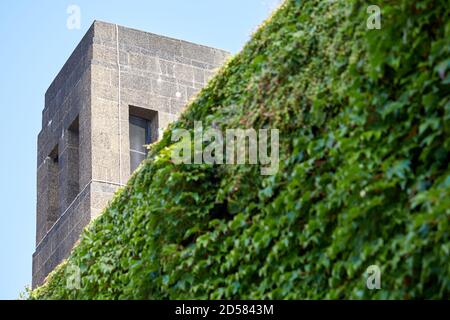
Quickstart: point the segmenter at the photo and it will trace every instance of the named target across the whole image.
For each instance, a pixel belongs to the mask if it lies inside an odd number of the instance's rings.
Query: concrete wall
[[[129,136],[129,113],[151,111],[157,118],[154,125],[162,129],[175,120],[189,99],[202,88],[229,55],[224,51],[102,22],[95,21],[53,82],[46,93],[42,122],[42,129],[38,137],[37,206],[36,251],[33,256],[33,287],[42,283],[49,272],[67,256],[86,224],[103,210],[117,189],[127,181],[130,175]]]

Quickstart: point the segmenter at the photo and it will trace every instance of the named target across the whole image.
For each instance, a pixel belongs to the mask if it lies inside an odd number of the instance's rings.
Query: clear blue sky
[[[35,244],[36,163],[36,141],[41,122],[41,114],[44,104],[44,93],[57,73],[94,20],[101,20],[224,49],[234,53],[238,52],[249,38],[250,34],[268,15],[279,0],[121,0],[79,0],[65,1],[43,0],[1,0],[0,5],[0,148],[2,155],[0,159],[0,299],[16,299],[25,286],[31,284],[31,258]],[[68,15],[66,11],[69,5],[77,5],[81,10],[81,29],[69,30],[66,26]]]

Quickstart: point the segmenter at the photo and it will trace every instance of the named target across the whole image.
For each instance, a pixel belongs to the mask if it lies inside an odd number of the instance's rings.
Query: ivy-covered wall
[[[203,127],[236,128],[278,128],[280,132],[280,170],[274,176],[262,176],[256,165],[175,165],[171,160],[171,130],[166,131],[162,140],[152,147],[149,158],[99,218],[88,227],[69,259],[54,271],[45,285],[33,291],[31,297],[38,299],[120,299],[243,298],[247,299],[364,298],[448,298],[450,290],[449,237],[450,198],[450,99],[450,34],[449,7],[447,1],[425,0],[376,1],[382,12],[380,30],[367,30],[367,2],[361,1],[289,0],[255,34],[243,50],[231,60],[198,96],[171,129],[180,128],[193,129],[193,121],[203,121]],[[365,269],[374,264],[381,268],[381,290],[367,290]],[[81,281],[79,288],[66,285],[74,266],[80,267]]]

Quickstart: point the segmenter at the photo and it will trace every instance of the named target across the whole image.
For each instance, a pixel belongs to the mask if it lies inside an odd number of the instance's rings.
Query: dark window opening
[[[67,131],[68,137],[66,153],[67,161],[68,161],[66,171],[67,169],[67,176],[68,182],[66,200],[65,207],[71,204],[71,203],[77,196],[80,191],[79,180],[79,118],[77,117],[69,127]]]
[[[138,117],[130,115],[129,131],[130,141],[130,157],[131,171],[132,173],[145,158],[147,154],[147,150],[145,146],[146,145],[150,144],[151,140],[150,127],[150,123],[148,120]]]
[[[59,189],[59,152],[58,145],[56,145],[49,155],[47,159],[47,195],[46,199],[47,203],[47,215],[46,220],[47,222],[46,231],[48,231],[54,223],[55,223],[59,216],[59,199],[58,195]]]
[[[130,168],[131,172],[134,172],[141,162],[146,158],[148,151],[146,146],[157,140],[157,111],[134,107],[130,107],[129,126],[130,154]]]

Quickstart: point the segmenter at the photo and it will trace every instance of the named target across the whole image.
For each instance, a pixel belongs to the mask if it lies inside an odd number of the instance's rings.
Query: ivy
[[[241,52],[228,62],[201,92],[171,129],[184,128],[192,130],[194,121],[203,121],[204,128],[278,128],[280,132],[280,169],[275,176],[261,176],[258,166],[174,165],[169,156],[173,147],[169,129],[161,141],[152,147],[149,157],[100,217],[87,227],[69,258],[54,271],[43,286],[33,291],[30,298],[39,299],[306,299],[368,298],[389,299],[447,299],[450,291],[449,242],[450,193],[450,131],[449,69],[450,33],[449,8],[445,1],[419,0],[378,1],[383,15],[380,30],[366,30],[368,2],[358,1],[287,1],[257,32]],[[382,290],[366,289],[365,269],[374,263],[382,269]],[[81,283],[80,288],[68,288],[65,283],[70,276],[70,264],[80,267]]]

